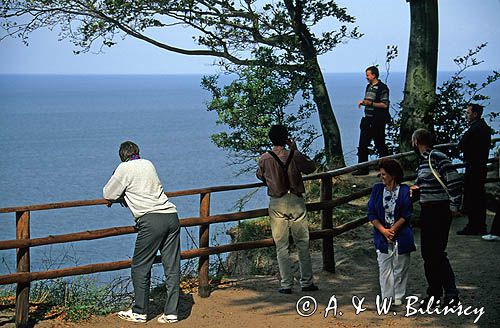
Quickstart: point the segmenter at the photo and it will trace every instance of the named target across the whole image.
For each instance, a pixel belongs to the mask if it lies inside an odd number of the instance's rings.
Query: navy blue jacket
[[[398,196],[396,203],[394,217],[396,221],[403,217],[406,222],[396,233],[394,240],[398,242],[398,254],[402,254],[409,253],[416,250],[413,234],[410,223],[412,211],[412,206],[410,198],[410,189],[407,185],[401,184]],[[383,205],[383,198],[384,183],[376,183],[373,187],[371,195],[368,204],[368,219],[371,221],[378,219],[384,227],[389,228],[389,227],[385,220],[385,213]],[[386,238],[379,230],[374,227],[374,231],[373,236],[376,249],[383,253],[388,253],[388,244]]]

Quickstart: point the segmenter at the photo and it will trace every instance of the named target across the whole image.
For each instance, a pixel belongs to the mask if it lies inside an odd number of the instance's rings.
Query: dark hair
[[[392,159],[380,159],[378,163],[378,168],[380,169],[384,169],[384,171],[395,178],[397,184],[401,183],[404,176],[404,173],[401,165],[398,160]]]
[[[139,147],[134,143],[130,141],[125,141],[120,145],[119,154],[120,158],[122,162],[125,162],[130,159],[132,155],[139,155]]]
[[[287,128],[283,125],[272,125],[270,129],[268,135],[271,141],[274,146],[285,146],[286,142],[288,138],[288,132]]]
[[[365,70],[366,71],[364,72],[369,71],[373,74],[374,74],[377,79],[378,79],[379,75],[379,71],[377,67],[375,66],[371,66],[369,67]]]
[[[413,134],[412,135],[412,140],[414,140],[420,145],[432,146],[433,144],[433,138],[431,132],[425,129],[420,128],[420,129],[415,130]]]
[[[477,104],[469,104],[468,108],[469,107],[470,107],[472,112],[478,114],[479,117],[481,117],[483,113],[484,106]]]

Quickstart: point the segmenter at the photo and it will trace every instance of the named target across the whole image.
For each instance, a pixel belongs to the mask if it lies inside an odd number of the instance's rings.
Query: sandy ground
[[[466,222],[466,218],[456,218],[453,223],[448,248],[449,257],[456,274],[456,279],[465,311],[462,315],[452,314],[418,314],[406,317],[407,312],[406,305],[390,309],[388,314],[377,315],[375,298],[379,291],[378,278],[378,270],[374,250],[371,243],[370,227],[366,225],[335,240],[336,274],[321,271],[321,254],[314,254],[314,271],[319,291],[306,293],[295,287],[293,295],[284,295],[277,293],[278,282],[277,277],[267,276],[237,277],[228,280],[213,292],[209,298],[200,298],[195,294],[182,296],[180,308],[180,320],[175,327],[323,327],[361,327],[384,326],[415,327],[498,327],[500,320],[500,260],[497,256],[500,252],[500,242],[484,242],[477,236],[458,236],[454,233],[463,227]],[[71,324],[53,320],[39,322],[35,327],[104,327],[108,328],[129,327],[159,327],[164,325],[157,323],[156,318],[160,313],[156,311],[150,315],[146,324],[129,323],[118,318],[114,315],[93,318],[86,322]],[[422,297],[426,287],[421,256],[418,251],[412,254],[412,261],[408,286],[408,294]],[[303,296],[313,296],[317,303],[317,310],[308,317],[301,317],[296,310],[296,304]],[[367,310],[356,315],[352,300],[353,296],[364,300],[361,306]],[[325,318],[325,310],[333,296],[337,303],[337,316],[333,316],[334,310],[329,310]],[[484,313],[474,325],[473,321],[479,316],[478,311],[484,306]],[[0,322],[0,326],[13,327],[12,323]],[[419,245],[419,228],[414,231]],[[487,221],[491,223],[492,215]]]

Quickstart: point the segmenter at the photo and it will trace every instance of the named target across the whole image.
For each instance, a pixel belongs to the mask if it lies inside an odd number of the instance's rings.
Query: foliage
[[[276,252],[274,247],[260,248],[235,252],[230,255],[227,262],[228,267],[232,274],[275,274],[278,267],[276,259]],[[268,238],[272,238],[269,217],[263,217],[239,222],[238,226],[227,232],[232,236],[233,242],[242,242],[259,240]]]
[[[355,38],[361,36],[356,28],[349,30],[347,24],[354,23],[354,17],[350,16],[345,8],[340,7],[333,1],[316,0],[308,1],[293,1],[289,0],[268,2],[252,0],[241,1],[223,0],[186,0],[128,1],[100,0],[94,1],[62,0],[48,1],[42,0],[28,1],[12,0],[0,2],[0,17],[7,19],[1,24],[7,35],[19,37],[26,42],[32,32],[40,28],[60,28],[60,39],[70,39],[74,44],[76,52],[89,51],[94,43],[101,43],[100,49],[115,45],[120,36],[129,35],[167,50],[188,55],[207,55],[226,59],[236,64],[255,64],[248,52],[259,46],[271,47],[283,53],[283,63],[302,62],[302,56],[294,28],[291,9],[297,9],[305,26],[313,26],[324,20],[334,20],[322,25],[338,28],[319,32],[319,36],[311,32],[317,54],[322,54],[331,50],[347,38]],[[174,30],[179,27],[190,28],[193,33],[193,40],[202,48],[194,50],[182,49],[150,36],[149,32],[154,29]]]
[[[60,39],[70,39],[75,46],[75,53],[90,51],[98,44],[98,52],[117,43],[119,37],[131,36],[165,50],[187,55],[214,56],[223,69],[234,70],[231,64],[257,67],[262,66],[282,72],[304,73],[301,88],[306,94],[312,85],[323,131],[327,160],[332,163],[344,163],[339,133],[317,59],[321,55],[347,40],[362,37],[357,27],[350,28],[356,19],[347,13],[346,8],[341,7],[331,0],[293,0],[273,1],[191,0],[126,1],[104,0],[91,1],[63,0],[47,1],[43,0],[27,1],[12,0],[0,2],[0,17],[6,18],[2,25],[5,31],[1,39],[7,36],[17,36],[27,43],[30,33],[40,28],[59,28]],[[152,31],[159,29],[173,33],[182,28],[188,28],[192,32],[195,49],[181,48],[153,35]],[[270,62],[253,55],[270,48],[276,59]]]
[[[473,82],[465,78],[465,71],[479,65],[484,62],[477,59],[477,56],[483,48],[487,46],[487,43],[482,43],[474,49],[469,49],[467,53],[454,59],[455,64],[458,66],[458,71],[454,73],[451,77],[437,88],[437,97],[436,106],[432,114],[433,129],[436,144],[451,143],[458,142],[460,138],[467,128],[467,121],[465,117],[465,109],[469,103],[477,103],[487,106],[487,101],[490,97],[481,93],[486,88],[500,78],[500,72],[494,71],[488,75],[482,83]],[[392,149],[396,151],[398,150],[399,133],[401,121],[401,111],[398,111],[392,121],[388,128],[388,134]],[[489,120],[492,121],[498,117],[498,113],[493,112],[489,114]],[[397,105],[401,108],[401,104]]]
[[[106,315],[123,308],[125,304],[129,305],[131,298],[130,293],[127,291],[130,283],[129,279],[123,280],[117,279],[108,284],[99,283],[95,277],[91,276],[79,276],[75,278],[61,278],[50,280],[36,281],[31,284],[30,293],[30,317],[37,321],[55,318],[73,322],[81,321],[97,315]],[[0,290],[0,304],[4,307],[15,307],[15,287],[10,288],[2,286]]]
[[[79,321],[87,319],[95,315],[105,315],[116,311],[121,308],[129,299],[128,293],[118,288],[116,283],[108,284],[101,284],[93,276],[79,276],[73,279],[59,279],[39,281],[32,285],[30,298],[33,303],[41,304],[48,309],[48,313],[58,313],[64,320],[73,321]]]
[[[218,116],[217,124],[227,127],[228,131],[220,132],[212,135],[212,140],[217,146],[229,152],[231,164],[237,164],[241,165],[240,173],[255,169],[255,160],[272,146],[267,135],[269,127],[273,124],[285,124],[302,151],[306,153],[310,152],[310,146],[318,136],[316,129],[310,124],[309,120],[315,109],[310,93],[307,89],[302,90],[302,103],[295,105],[291,105],[304,82],[302,75],[285,72],[279,72],[268,67],[258,66],[248,66],[235,71],[235,78],[227,85],[219,87],[219,76],[205,76],[202,81],[202,86],[211,93],[212,98],[207,104],[208,111],[216,111]],[[261,51],[257,58],[267,57],[269,62],[274,59],[271,51]],[[294,107],[299,108],[293,112]]]

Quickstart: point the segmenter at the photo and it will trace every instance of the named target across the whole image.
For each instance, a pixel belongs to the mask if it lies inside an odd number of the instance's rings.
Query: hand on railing
[[[118,203],[123,207],[127,207],[128,209],[128,205],[125,200],[126,199],[121,198],[113,202],[108,200],[107,201],[106,207],[110,207],[114,204],[112,203]]]

